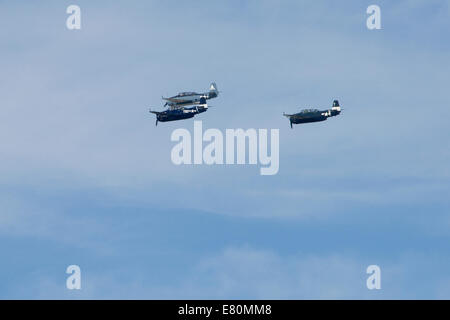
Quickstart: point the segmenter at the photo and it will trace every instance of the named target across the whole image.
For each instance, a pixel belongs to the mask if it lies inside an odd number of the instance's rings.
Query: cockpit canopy
[[[179,96],[183,96],[196,95],[196,93],[194,92],[182,92],[177,95]]]
[[[302,112],[300,113],[306,113],[321,112],[317,109],[304,109],[300,111]]]

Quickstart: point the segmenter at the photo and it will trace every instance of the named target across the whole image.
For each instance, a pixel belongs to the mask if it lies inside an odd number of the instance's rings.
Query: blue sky
[[[450,5],[448,1],[352,1],[341,3],[324,1],[237,1],[215,2],[85,1],[0,2],[0,103],[0,253],[0,298],[56,298],[67,299],[196,298],[379,299],[450,298],[449,132],[450,30]],[[161,106],[160,97],[187,90],[203,91],[215,80],[222,94],[210,103],[215,107],[198,117],[204,128],[280,128],[280,170],[276,176],[260,176],[258,166],[174,166],[170,159],[170,135],[175,128],[194,129],[192,120],[154,125],[154,117],[148,114],[148,106]],[[304,107],[328,108],[336,97],[345,113],[322,123],[295,127],[292,131],[282,112],[293,112]],[[72,3],[81,6],[82,30],[66,30],[66,7]],[[366,8],[373,3],[381,6],[382,30],[369,31],[366,27]],[[67,265],[78,264],[82,272],[82,291],[66,290]],[[366,267],[372,264],[381,266],[382,290],[369,291],[366,287]]]

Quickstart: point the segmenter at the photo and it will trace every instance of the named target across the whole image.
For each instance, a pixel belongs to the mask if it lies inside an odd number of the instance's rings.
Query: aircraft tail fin
[[[217,86],[215,82],[212,82],[210,86],[209,91],[208,98],[214,98],[218,96],[219,94],[219,90],[218,92]]]
[[[341,110],[338,100],[335,100],[333,101],[332,110],[340,111]]]
[[[215,82],[212,82],[210,86],[210,89],[208,90],[213,91],[218,91],[217,86]]]

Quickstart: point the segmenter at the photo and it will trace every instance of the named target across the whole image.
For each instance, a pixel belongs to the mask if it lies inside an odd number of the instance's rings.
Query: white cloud
[[[16,294],[39,299],[57,298],[70,299],[244,299],[407,299],[422,298],[431,299],[448,297],[448,292],[445,277],[440,271],[437,277],[431,273],[437,257],[431,254],[404,254],[396,260],[358,258],[348,254],[306,255],[298,254],[281,256],[272,251],[251,249],[247,247],[231,247],[216,255],[204,257],[194,267],[186,266],[184,273],[176,275],[183,279],[172,285],[159,285],[151,282],[158,276],[150,272],[126,273],[130,271],[115,268],[107,269],[100,273],[94,273],[82,268],[82,291],[70,291],[64,288],[65,279],[47,276],[35,281],[25,290],[17,289]],[[367,275],[366,268],[371,264],[378,264],[381,269],[381,290],[368,290],[366,286]]]

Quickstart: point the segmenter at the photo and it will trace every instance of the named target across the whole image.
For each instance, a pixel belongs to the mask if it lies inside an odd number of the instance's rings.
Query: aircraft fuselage
[[[294,124],[306,123],[313,122],[318,122],[327,120],[328,116],[322,115],[327,111],[322,111],[324,112],[317,112],[305,114],[299,113],[295,114],[290,117],[290,121]]]
[[[152,113],[156,114],[157,122],[164,122],[180,120],[192,118],[197,114],[199,114],[207,111],[208,107],[199,105],[194,107],[188,108],[182,108],[170,110],[171,109],[164,111],[160,112],[150,111]]]

